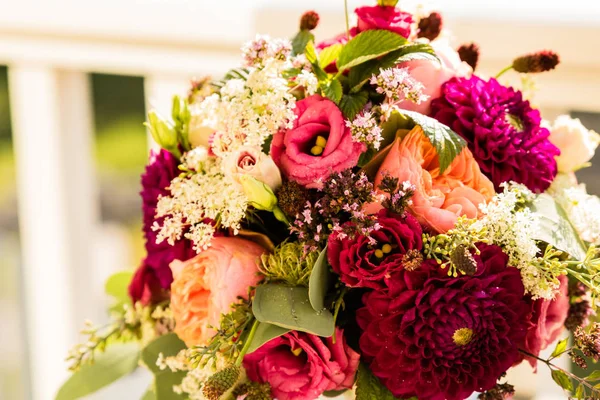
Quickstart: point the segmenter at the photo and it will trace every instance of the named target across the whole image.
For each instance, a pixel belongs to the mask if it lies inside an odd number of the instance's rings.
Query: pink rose
[[[258,147],[244,146],[232,153],[225,159],[224,168],[225,173],[230,175],[232,178],[240,183],[237,178],[241,175],[248,175],[253,177],[270,187],[274,191],[281,186],[282,182],[280,172],[270,156],[266,155]]]
[[[450,45],[448,40],[442,38],[434,41],[431,44],[435,51],[441,62],[426,60],[414,60],[398,64],[398,67],[408,68],[410,75],[416,80],[424,85],[423,94],[430,97],[426,100],[418,104],[408,101],[404,101],[399,104],[399,107],[404,109],[418,112],[427,115],[431,114],[431,101],[441,96],[441,88],[444,83],[455,77],[464,77],[469,76],[472,72],[471,66],[461,61],[459,55]]]
[[[271,156],[284,175],[290,180],[295,181],[308,188],[321,188],[324,180],[333,172],[338,172],[356,166],[361,153],[367,149],[363,143],[353,142],[350,129],[346,126],[344,118],[340,110],[333,102],[318,95],[313,95],[296,103],[295,113],[297,117],[292,129],[281,131],[274,135],[271,146]]]
[[[559,277],[560,283],[559,291],[553,300],[538,299],[533,303],[531,325],[528,330],[525,338],[524,349],[532,354],[537,355],[556,340],[564,329],[564,324],[568,314],[570,303],[568,292],[568,278],[564,275]],[[535,369],[538,361],[530,357],[524,357]]]
[[[415,185],[415,192],[412,198],[412,203],[407,210],[416,217],[419,222],[430,231],[442,233],[454,228],[458,216],[465,216],[469,218],[476,218],[480,215],[479,206],[482,202],[490,201],[495,194],[494,187],[490,180],[481,173],[480,169],[471,152],[466,148],[458,155],[444,172],[440,173],[439,162],[437,152],[418,125],[403,138],[395,141],[380,167],[375,179],[375,187],[379,186],[386,174],[399,179],[399,182],[407,181]],[[366,211],[373,214],[383,207],[378,203],[374,203],[367,206]]]
[[[293,331],[278,338],[271,340],[254,352],[246,355],[244,359],[244,366],[249,378],[253,381],[270,384],[272,389],[272,395],[279,400],[314,400],[326,391],[347,389],[352,387],[359,362],[360,355],[349,347],[346,343],[342,329],[336,328],[336,339],[334,344],[332,338],[324,338],[301,332]]]
[[[174,279],[171,288],[171,307],[175,323],[175,333],[185,342],[188,347],[205,344],[215,332],[209,326],[218,326],[221,314],[229,312],[232,304],[240,297],[247,298],[249,287],[254,286],[259,282],[258,267],[258,262],[265,249],[259,245],[251,241],[234,237],[216,237],[212,239],[211,246],[190,260],[183,262],[176,260],[171,263]]]
[[[413,17],[410,13],[404,12],[393,6],[366,6],[355,9],[355,12],[358,18],[358,22],[357,27],[359,32],[376,29],[388,30],[396,33],[406,38],[410,37],[411,31],[411,25],[413,21]]]

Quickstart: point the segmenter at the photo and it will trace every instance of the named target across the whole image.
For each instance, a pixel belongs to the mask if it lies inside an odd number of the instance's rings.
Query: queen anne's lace
[[[235,235],[240,228],[240,222],[245,216],[247,208],[247,198],[236,182],[222,173],[219,158],[208,158],[202,162],[198,172],[178,177],[173,180],[169,188],[171,195],[159,197],[156,218],[166,217],[161,225],[155,222],[153,229],[158,231],[157,242],[159,243],[165,240],[172,245],[178,240],[184,237],[192,241],[197,252],[208,248],[215,231],[215,224],[221,227],[233,229]]]

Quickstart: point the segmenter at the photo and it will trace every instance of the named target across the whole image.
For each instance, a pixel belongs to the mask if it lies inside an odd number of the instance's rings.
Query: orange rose
[[[416,187],[409,211],[417,218],[422,225],[438,233],[446,232],[453,228],[458,217],[463,215],[472,218],[478,217],[480,203],[491,200],[494,195],[494,187],[490,180],[482,174],[470,151],[466,148],[457,156],[449,167],[441,174],[436,150],[425,135],[420,127],[415,127],[402,139],[396,139],[379,169],[374,183],[377,188],[385,174],[398,178],[400,182],[409,181]],[[373,212],[375,207],[370,207],[368,211]]]
[[[176,260],[171,263],[174,279],[171,288],[171,307],[175,322],[175,333],[189,346],[206,344],[215,332],[208,326],[218,326],[221,314],[229,312],[233,303],[240,297],[247,298],[248,288],[257,284],[260,279],[258,273],[258,259],[266,250],[257,244],[248,240],[232,237],[214,237],[211,243],[211,247],[189,260],[184,262]]]

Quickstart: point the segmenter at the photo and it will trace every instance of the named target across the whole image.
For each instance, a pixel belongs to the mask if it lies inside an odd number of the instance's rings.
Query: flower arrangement
[[[577,399],[598,398],[597,371],[581,378],[555,364],[555,359],[566,355],[582,368],[600,358],[600,324],[588,323],[600,293],[600,200],[575,181],[574,171],[587,165],[600,141],[600,136],[565,115],[548,124],[520,89],[504,86],[500,78],[506,72],[530,74],[552,70],[559,62],[557,54],[545,51],[519,57],[495,78],[476,74],[479,47],[468,43],[455,50],[448,44],[441,14],[416,15],[399,8],[394,0],[379,0],[378,4],[356,9],[357,24],[335,38],[317,42],[312,32],[320,18],[312,10],[302,15],[299,32],[291,41],[258,36],[242,48],[241,66],[219,80],[203,79],[192,83],[188,98],[174,97],[171,121],[150,112],[147,125],[161,149],[152,153],[141,184],[147,256],[135,274],[123,273],[111,277],[106,288],[115,299],[113,323],[104,328],[86,327],[87,340],[69,355],[73,375],[59,392],[58,400],[77,398],[110,383],[143,364],[155,377],[143,399],[309,400],[348,393],[359,399],[461,400],[479,392],[479,399],[509,399],[515,390],[504,378],[508,369],[522,362],[547,365],[555,382]],[[548,360],[539,352],[561,338]],[[574,341],[570,346],[563,328],[573,331]]]

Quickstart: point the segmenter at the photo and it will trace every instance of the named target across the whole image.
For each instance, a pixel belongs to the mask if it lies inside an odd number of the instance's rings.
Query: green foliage
[[[595,370],[585,378],[585,380],[591,382],[600,380],[600,370]]]
[[[361,363],[359,366],[356,385],[356,400],[397,400],[388,389],[382,385],[378,378],[374,376],[368,367]]]
[[[536,239],[547,243],[559,250],[566,252],[572,257],[578,260],[583,260],[586,256],[586,247],[571,224],[565,211],[550,195],[544,193],[537,196],[529,206],[531,210],[540,216],[540,228]]]
[[[308,286],[312,271],[318,256],[318,252],[311,252],[305,255],[303,244],[299,242],[291,242],[285,241],[276,247],[272,253],[261,255],[260,270],[268,282],[282,282],[291,286]]]
[[[340,80],[334,78],[334,79],[322,82],[320,85],[324,95],[331,100],[336,103],[336,104],[340,102],[343,93],[343,89]]]
[[[348,42],[341,51],[337,60],[337,66],[340,73],[346,70],[376,58],[380,57],[400,48],[407,43],[406,39],[400,35],[390,31],[384,30],[369,30],[360,33]]]
[[[308,43],[312,41],[314,43],[315,37],[309,30],[305,29],[304,30],[300,30],[292,40],[292,55],[296,55],[304,53]]]
[[[399,110],[400,113],[410,118],[414,123],[422,128],[424,134],[435,148],[438,156],[440,167],[440,175],[449,167],[452,162],[461,152],[466,145],[466,141],[445,125],[432,118],[413,111]]]
[[[319,66],[324,69],[338,58],[341,51],[344,45],[338,43],[328,47],[320,51],[319,56]]]
[[[177,355],[180,351],[186,348],[185,344],[173,333],[162,336],[149,343],[142,351],[141,357],[143,362],[154,375],[155,382],[154,389],[157,400],[178,400],[186,398],[182,395],[179,395],[173,392],[173,386],[180,384],[186,373],[185,371],[172,372],[169,368],[162,370],[156,364],[160,353],[165,357],[169,357]]]
[[[311,305],[316,312],[325,309],[325,298],[332,282],[332,279],[327,260],[327,245],[320,253],[312,269],[309,282],[309,299]]]
[[[382,57],[368,61],[351,69],[349,75],[349,81],[350,93],[358,92],[363,86],[374,74],[378,74],[380,70],[390,68],[402,62],[420,59],[430,60],[439,62],[434,50],[429,44],[419,43],[411,43],[403,46],[396,50],[389,53]]]
[[[362,110],[368,101],[369,97],[367,91],[360,91],[360,92],[348,94],[343,94],[339,103],[339,107],[343,114],[345,118],[349,120],[353,120],[358,113]]]
[[[556,345],[550,357],[550,358],[554,358],[564,353],[567,349],[568,342],[569,338],[565,338],[565,339],[560,340]]]
[[[145,393],[144,393],[142,398],[140,399],[143,400],[156,400],[156,396],[154,388],[154,382],[151,387],[149,387]]]
[[[95,359],[93,364],[84,365],[67,380],[60,389],[55,400],[74,400],[95,392],[100,389],[129,374],[135,370],[138,364],[140,353],[137,343],[127,343],[125,344],[115,344],[111,346],[103,353],[98,355]]]
[[[319,64],[319,60],[313,41],[309,41],[307,45],[306,44],[305,55],[307,59],[312,66],[314,72],[319,82],[320,83],[328,79],[328,75]]]
[[[178,134],[172,126],[164,120],[154,111],[150,111],[148,114],[148,120],[145,124],[150,131],[154,140],[159,146],[168,151],[178,158],[181,158],[181,153],[178,148]]]
[[[556,369],[553,369],[551,372],[552,379],[562,388],[567,391],[572,391],[573,389],[572,381],[569,377],[564,371]]]
[[[224,86],[226,82],[232,79],[241,79],[246,81],[248,77],[249,71],[247,68],[235,68],[228,71],[220,80],[211,82],[211,86],[218,90],[219,90]]]
[[[254,315],[258,321],[275,325],[285,328],[301,331],[324,337],[329,337],[333,335],[335,326],[332,314],[328,310],[319,311],[315,311],[310,304],[308,293],[308,289],[303,287],[289,287],[277,284],[265,284],[257,287],[255,297],[253,301],[252,308]]]
[[[116,300],[118,304],[127,304],[131,302],[128,292],[128,288],[133,276],[133,272],[129,271],[122,271],[114,274],[110,276],[107,280],[105,284],[105,292]]]
[[[174,96],[173,99],[172,114],[172,118],[175,124],[174,128],[177,134],[179,143],[185,152],[191,150],[191,145],[189,139],[189,125],[191,118],[188,101],[186,98],[182,99],[178,96]]]
[[[259,349],[263,345],[268,342],[289,332],[290,329],[280,327],[272,324],[266,323],[259,323],[251,343],[247,350],[247,354],[251,353]]]

